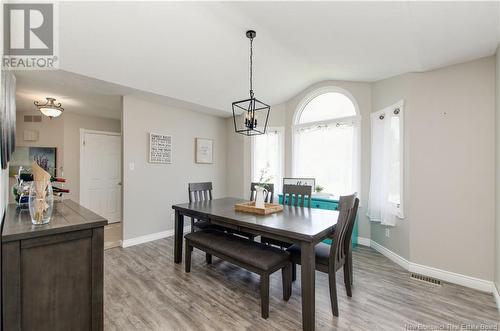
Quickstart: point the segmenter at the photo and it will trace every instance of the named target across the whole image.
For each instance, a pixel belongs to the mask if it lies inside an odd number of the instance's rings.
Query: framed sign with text
[[[298,185],[311,186],[314,191],[315,187],[315,178],[283,178],[283,185]]]
[[[152,133],[149,133],[149,148],[150,146],[149,155],[149,163],[162,164],[172,164],[172,136]]]

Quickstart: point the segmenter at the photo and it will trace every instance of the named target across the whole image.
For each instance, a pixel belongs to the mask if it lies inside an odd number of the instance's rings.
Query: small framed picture
[[[196,163],[207,164],[212,164],[213,162],[213,141],[212,139],[200,138],[196,138],[195,145],[196,154],[195,157],[195,161]]]
[[[314,191],[315,185],[315,178],[283,178],[283,185],[298,185],[311,186],[313,189]]]

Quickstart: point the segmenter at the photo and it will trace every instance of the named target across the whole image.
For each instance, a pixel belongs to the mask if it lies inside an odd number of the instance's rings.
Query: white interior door
[[[81,134],[82,142],[81,146],[80,189],[80,202],[83,206],[104,217],[111,223],[121,221],[121,197],[122,193],[121,178],[121,135],[115,133],[95,132],[82,130]]]

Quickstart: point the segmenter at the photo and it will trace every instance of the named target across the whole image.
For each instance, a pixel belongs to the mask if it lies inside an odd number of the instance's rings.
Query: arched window
[[[329,87],[315,91],[304,99],[297,109],[294,119],[292,131],[293,135],[293,177],[312,177],[316,179],[316,186],[323,186],[323,193],[330,193],[336,195],[358,192],[359,182],[359,132],[360,118],[357,105],[353,97],[348,92],[337,88]]]

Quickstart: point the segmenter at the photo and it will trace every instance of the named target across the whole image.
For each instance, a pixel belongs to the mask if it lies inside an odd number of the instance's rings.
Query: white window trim
[[[311,127],[321,125],[326,125],[341,122],[352,121],[357,124],[356,127],[356,158],[357,156],[356,168],[354,172],[356,174],[354,187],[361,201],[361,145],[362,119],[358,103],[352,94],[345,89],[335,86],[325,86],[311,91],[299,102],[292,118],[291,135],[291,149],[292,153],[291,157],[292,169],[292,177],[296,177],[299,175],[295,172],[297,168],[295,155],[297,155],[295,137],[296,131],[297,129]],[[347,117],[337,118],[321,121],[299,124],[297,123],[304,109],[309,102],[316,97],[323,94],[332,93],[340,93],[348,97],[353,104],[355,109],[356,115]]]
[[[279,147],[281,152],[280,159],[280,165],[282,176],[283,178],[285,175],[285,152],[284,150],[285,146],[284,142],[285,138],[285,128],[283,127],[267,127],[266,132],[273,131],[275,131],[279,133],[281,137],[282,138],[278,140],[280,145]],[[251,137],[251,146],[250,150],[251,156],[251,175],[250,182],[253,182],[254,174],[255,176],[254,161],[255,141],[255,137]],[[281,191],[280,188],[275,188],[275,191]]]

